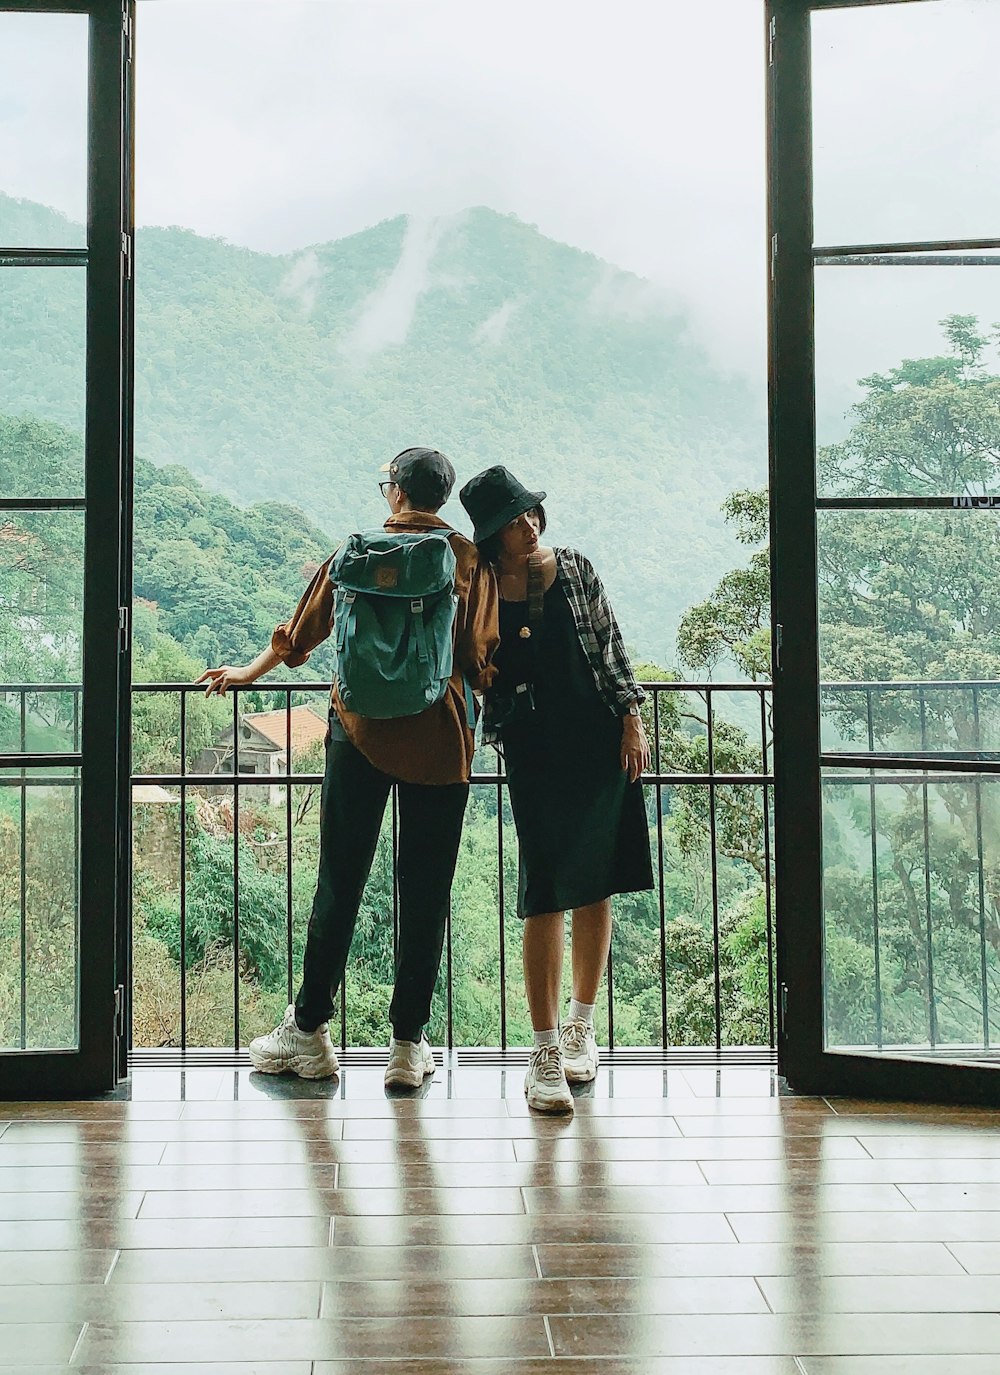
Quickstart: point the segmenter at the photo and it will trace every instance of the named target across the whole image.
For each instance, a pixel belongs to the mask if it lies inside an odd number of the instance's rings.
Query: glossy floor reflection
[[[768,1068],[606,1069],[570,1120],[537,1118],[524,1108],[521,1069],[441,1068],[420,1097],[385,1097],[379,1069],[350,1066],[330,1085],[268,1079],[242,1070],[139,1070],[115,1096],[88,1102],[0,1104],[0,1370],[208,1375],[356,1375],[382,1369],[416,1375],[576,1375],[997,1375],[1000,1366],[1000,1113],[794,1097]]]

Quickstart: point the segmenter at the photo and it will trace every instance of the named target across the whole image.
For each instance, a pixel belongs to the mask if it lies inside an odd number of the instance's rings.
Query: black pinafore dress
[[[529,640],[520,634],[528,622],[528,602],[500,601],[500,646],[497,654],[498,684],[532,683],[536,710],[525,720],[506,726],[500,735],[520,850],[518,915],[523,917],[583,907],[615,894],[653,888],[648,825],[641,783],[631,784],[620,763],[622,722],[601,699],[576,629],[570,606],[558,577],[544,595],[544,618]]]

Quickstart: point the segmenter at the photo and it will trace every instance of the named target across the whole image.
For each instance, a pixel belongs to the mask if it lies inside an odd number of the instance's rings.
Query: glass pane
[[[6,497],[81,497],[84,489],[84,426],[86,363],[86,270],[80,266],[43,268],[11,267],[0,269],[0,502]]]
[[[824,963],[826,1044],[829,1049],[936,1051],[960,1059],[963,1053],[983,1052],[1000,1040],[1000,777],[827,772],[823,788]]]
[[[84,514],[75,512],[0,513],[0,751],[72,751],[79,748],[80,711],[79,690],[82,674],[82,630]]]
[[[823,688],[823,746],[825,750],[960,751],[999,751],[1000,743],[1000,625],[994,611],[1000,597],[1000,515],[999,511],[926,510],[918,511],[823,511],[819,513],[819,569],[820,671]]]
[[[1000,491],[1000,350],[995,322],[1000,321],[1000,254],[990,255],[993,266],[825,266],[815,271],[818,489],[821,496],[937,496]]]
[[[79,911],[79,771],[69,769],[60,775],[0,775],[0,1049],[68,1049],[77,1046],[78,917]]]
[[[0,247],[78,247],[86,245],[86,195],[88,17],[63,14],[19,14],[0,11],[0,169]]]
[[[826,245],[991,237],[1000,233],[1000,182],[995,175],[997,110],[995,56],[1000,44],[1000,10],[993,0],[936,0],[932,3],[876,5],[816,13],[812,22],[815,242]]]
[[[161,0],[138,7],[142,77],[137,93],[136,452],[146,459],[136,470],[137,595],[156,603],[159,626],[205,664],[253,656],[302,592],[301,570],[323,558],[340,530],[385,518],[375,478],[379,465],[418,434],[451,454],[462,482],[501,455],[518,476],[548,490],[552,538],[581,547],[602,575],[637,661],[672,667],[680,616],[713,589],[740,551],[718,510],[728,493],[766,481],[765,305],[758,253],[765,234],[764,95],[759,6],[740,0],[620,0],[610,29],[605,0],[514,0],[502,14],[461,1],[300,4],[290,25],[286,3]],[[305,513],[257,522],[243,508],[278,502]],[[332,482],[330,433],[351,435]],[[309,661],[316,679],[333,668],[325,646]],[[663,51],[691,53],[662,81]],[[662,532],[674,531],[667,577],[662,576]],[[447,517],[468,529],[456,492]],[[315,174],[336,147],[336,176]],[[607,496],[610,467],[618,471],[613,512]],[[626,523],[633,545],[626,554],[618,532]],[[177,70],[184,69],[184,102],[177,103]]]

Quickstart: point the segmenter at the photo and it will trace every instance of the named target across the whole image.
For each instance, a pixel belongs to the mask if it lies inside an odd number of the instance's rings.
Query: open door
[[[769,5],[771,277],[771,432],[780,1062],[792,1085],[811,1092],[1000,1103],[1000,403],[1000,271],[1000,183],[995,175],[996,82],[986,74],[1000,41],[1000,7],[975,0],[773,1]]]
[[[119,804],[127,764],[122,665],[129,648],[123,568],[126,332],[132,237],[127,140],[131,13],[119,0],[61,4],[0,4],[0,69],[10,110],[4,129],[21,144],[4,163],[17,185],[0,185],[0,329],[15,383],[0,416],[0,857],[0,1098],[81,1096],[112,1087],[118,1078],[123,980],[117,948],[126,817]],[[51,340],[73,337],[72,355]]]

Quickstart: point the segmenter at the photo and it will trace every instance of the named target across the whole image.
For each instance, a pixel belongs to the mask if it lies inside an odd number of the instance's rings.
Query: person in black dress
[[[504,759],[520,853],[518,915],[525,919],[523,950],[526,989],[535,1037],[524,1089],[530,1106],[544,1112],[572,1111],[569,1083],[594,1079],[600,1059],[593,1028],[594,1005],[607,962],[611,935],[611,895],[653,888],[648,826],[640,777],[649,764],[649,749],[639,709],[645,696],[636,683],[604,586],[589,561],[574,549],[545,547],[539,542],[545,529],[544,492],[530,491],[499,464],[474,477],[460,492],[482,557],[494,565],[500,585],[500,647],[495,658],[497,677],[485,700],[483,740],[496,745]],[[560,996],[564,943],[564,914],[571,909],[573,994],[568,1017],[560,1028]]]

